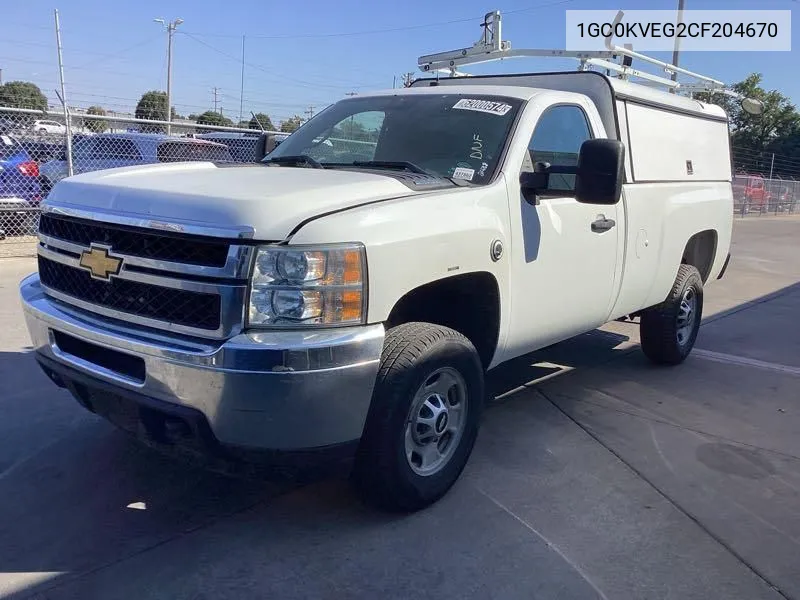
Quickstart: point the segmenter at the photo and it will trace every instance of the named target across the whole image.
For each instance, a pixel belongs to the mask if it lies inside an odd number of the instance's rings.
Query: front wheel
[[[354,469],[353,481],[362,498],[381,509],[396,511],[416,511],[430,505],[445,495],[459,477],[469,458],[477,436],[484,399],[483,369],[477,351],[467,338],[452,329],[428,323],[415,322],[400,325],[387,332],[371,406]]]
[[[668,298],[660,304],[644,311],[641,316],[640,331],[641,345],[644,353],[653,363],[675,365],[684,361],[694,346],[701,322],[703,303],[703,282],[698,270],[693,266],[681,263],[675,282]]]

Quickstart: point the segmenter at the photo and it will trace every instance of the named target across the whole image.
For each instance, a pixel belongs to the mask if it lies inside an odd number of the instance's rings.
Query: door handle
[[[603,218],[599,218],[591,223],[591,231],[598,233],[610,230],[616,225],[615,220]]]

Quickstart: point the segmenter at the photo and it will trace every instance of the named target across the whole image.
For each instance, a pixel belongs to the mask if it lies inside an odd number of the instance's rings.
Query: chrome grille
[[[205,330],[214,331],[220,327],[220,296],[216,294],[193,292],[114,278],[107,282],[93,279],[88,271],[62,264],[39,255],[38,260],[39,274],[41,282],[47,288],[90,303],[133,316],[138,316]]]
[[[45,212],[42,217],[38,255],[40,281],[47,294],[56,299],[92,313],[144,326],[205,338],[224,339],[241,332],[248,276],[254,245],[204,235],[163,233],[159,230],[74,216],[55,215]],[[81,255],[98,246],[107,249],[108,255],[122,260],[118,273],[106,274],[104,279],[92,275],[86,265],[81,265]]]
[[[43,214],[40,220],[39,232],[44,235],[66,241],[87,246],[91,243],[98,243],[112,246],[116,253],[152,259],[222,268],[226,263],[230,244],[220,240],[208,240],[193,236],[184,236],[144,230],[143,229],[107,223],[102,223],[51,214]]]

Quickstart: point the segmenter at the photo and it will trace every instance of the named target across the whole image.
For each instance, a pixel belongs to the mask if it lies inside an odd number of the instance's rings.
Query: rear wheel
[[[470,456],[477,436],[482,409],[484,388],[483,370],[477,351],[467,338],[452,329],[428,323],[407,323],[388,330],[370,410],[353,474],[356,488],[366,501],[382,509],[397,511],[415,511],[430,505],[445,495],[459,477]]]
[[[678,364],[684,361],[693,348],[699,329],[702,316],[703,300],[703,282],[698,270],[692,265],[681,264],[675,282],[668,298],[662,303],[648,309],[642,313],[640,327],[641,346],[644,353],[655,364]]]

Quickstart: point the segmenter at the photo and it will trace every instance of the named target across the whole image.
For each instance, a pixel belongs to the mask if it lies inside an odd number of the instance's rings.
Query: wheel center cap
[[[436,433],[440,435],[446,430],[448,423],[448,415],[446,412],[442,412],[437,418],[435,424],[435,429]]]

